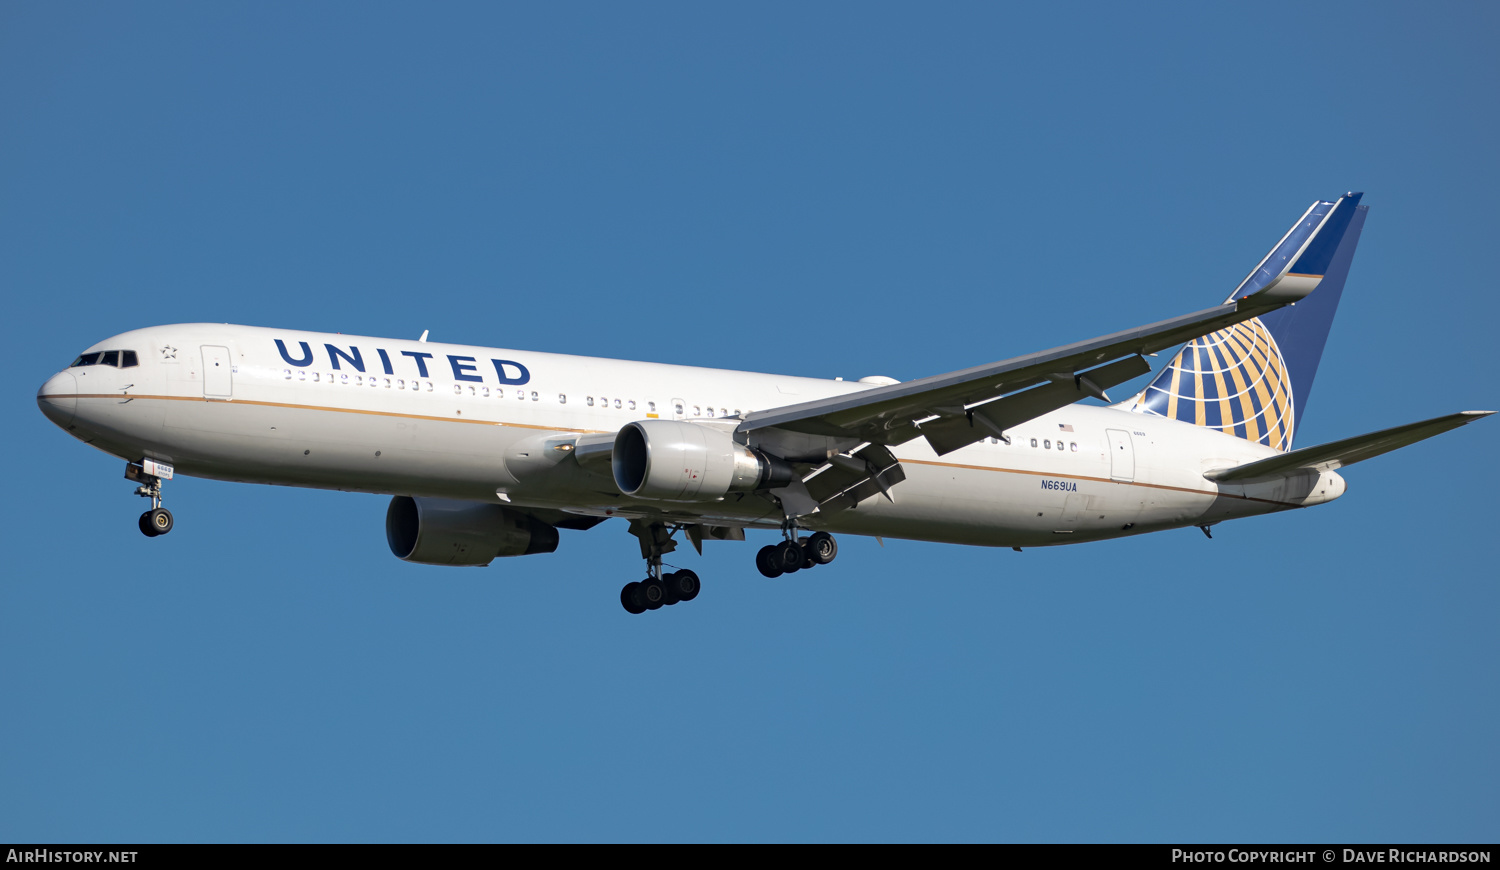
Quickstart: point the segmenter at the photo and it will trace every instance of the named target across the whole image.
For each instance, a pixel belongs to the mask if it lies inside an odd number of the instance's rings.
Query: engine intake
[[[618,488],[627,495],[645,499],[692,502],[717,499],[730,492],[756,491],[789,484],[798,475],[787,462],[735,442],[729,432],[688,422],[667,420],[647,420],[628,423],[616,436],[611,457],[613,477]]]
[[[521,512],[495,505],[455,500],[394,496],[388,508],[386,522],[387,541],[393,554],[406,561],[423,564],[459,566],[485,566],[498,557],[555,552],[559,539],[558,530]]]

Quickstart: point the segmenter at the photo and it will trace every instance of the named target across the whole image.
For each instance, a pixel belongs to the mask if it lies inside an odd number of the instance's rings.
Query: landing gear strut
[[[663,573],[662,556],[674,550],[677,543],[671,539],[675,529],[669,529],[664,523],[653,523],[641,520],[631,520],[630,530],[639,540],[643,557],[648,563],[648,576],[645,580],[626,584],[621,591],[621,604],[628,613],[636,614],[695,599],[701,589],[701,582],[695,572],[685,569]]]
[[[138,496],[151,499],[152,508],[141,515],[138,522],[138,526],[141,532],[148,537],[155,537],[167,534],[172,530],[174,522],[171,512],[162,507],[162,482],[164,478],[170,479],[172,472],[171,466],[145,459],[141,464],[127,463],[125,478],[140,484],[134,492]]]

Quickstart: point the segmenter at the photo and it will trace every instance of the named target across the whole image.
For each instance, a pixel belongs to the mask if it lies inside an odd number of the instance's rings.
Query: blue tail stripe
[[[1360,206],[1350,210],[1349,221],[1341,241],[1326,267],[1323,278],[1314,292],[1295,305],[1276,310],[1259,318],[1281,349],[1290,373],[1295,421],[1301,421],[1359,239],[1368,208]]]

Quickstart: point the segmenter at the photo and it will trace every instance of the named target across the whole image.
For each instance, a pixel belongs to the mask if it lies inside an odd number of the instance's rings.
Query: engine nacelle
[[[611,456],[612,473],[617,487],[627,495],[647,499],[691,502],[717,499],[728,493],[760,490],[789,484],[797,474],[785,461],[735,442],[729,432],[689,422],[668,420],[646,420],[628,423],[617,434]]]
[[[387,541],[393,554],[406,561],[424,564],[459,566],[486,566],[496,557],[555,552],[559,540],[558,529],[520,512],[497,505],[444,499],[395,496],[389,505],[386,520]]]

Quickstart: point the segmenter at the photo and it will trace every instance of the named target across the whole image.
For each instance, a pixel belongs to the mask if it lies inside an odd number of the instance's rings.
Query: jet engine
[[[406,561],[423,564],[461,566],[486,566],[496,557],[555,552],[559,538],[557,529],[520,512],[497,505],[454,500],[394,496],[388,508],[386,522],[387,541],[393,554]]]
[[[689,422],[668,420],[646,420],[628,423],[616,435],[611,458],[613,477],[618,488],[628,495],[645,499],[691,502],[717,499],[730,492],[747,492],[787,485],[798,475],[786,461],[735,442],[729,432]]]

